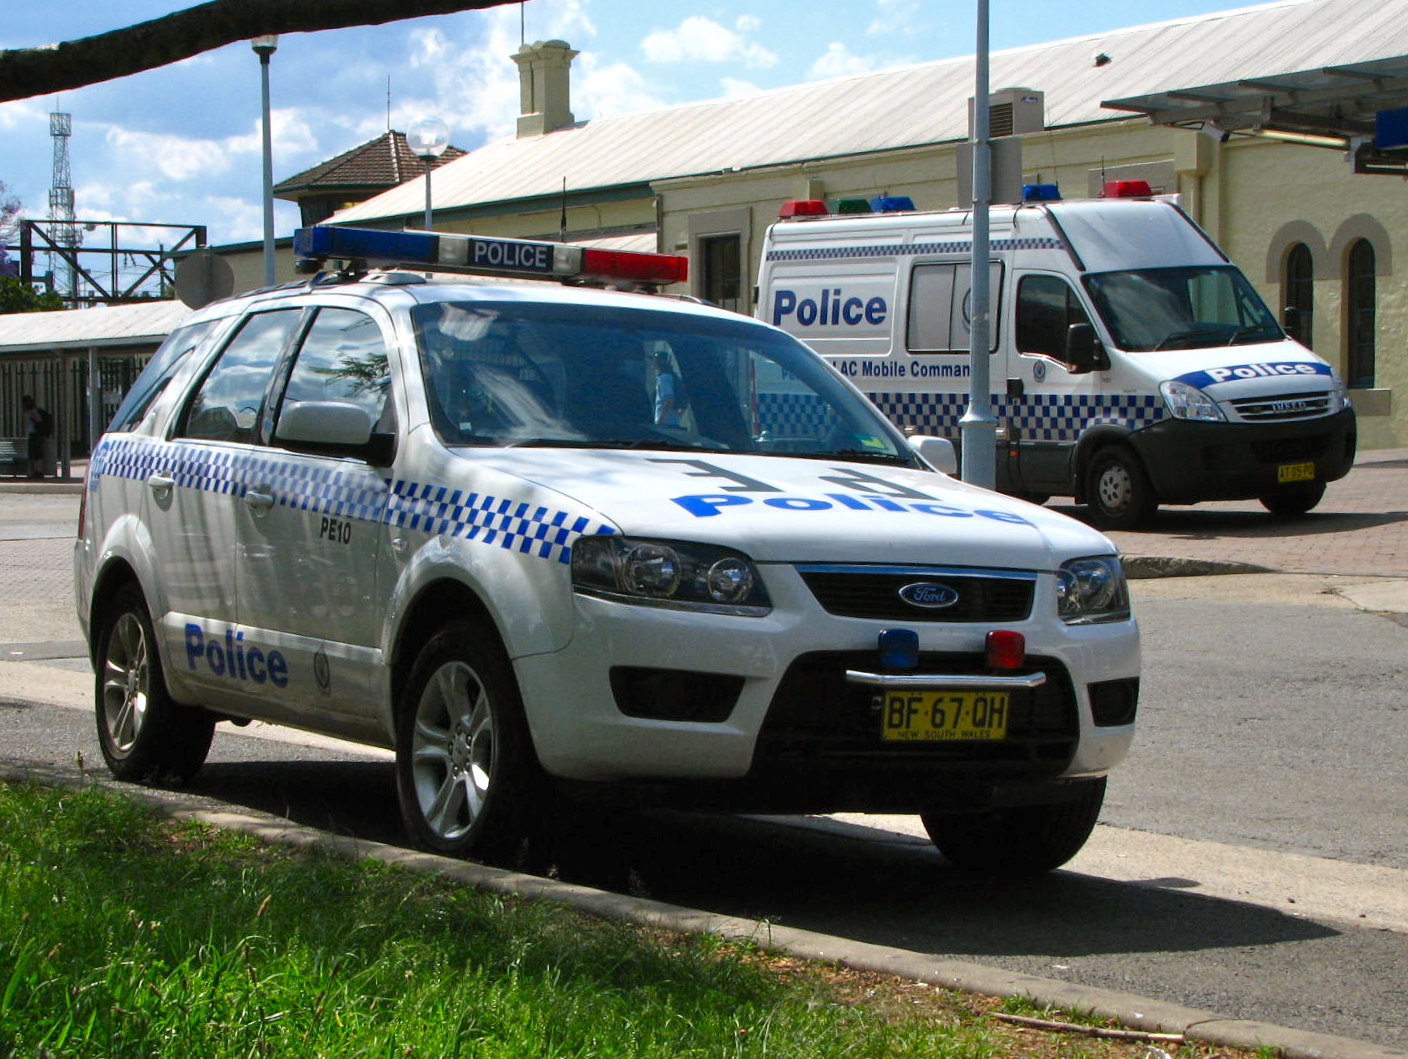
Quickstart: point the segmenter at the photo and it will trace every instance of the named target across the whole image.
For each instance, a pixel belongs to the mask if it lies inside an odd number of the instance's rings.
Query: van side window
[[[971,265],[966,263],[934,263],[915,266],[911,274],[909,297],[909,313],[906,332],[907,349],[912,353],[967,353],[971,346]],[[989,296],[990,306],[1000,305],[1002,266],[995,261],[990,268]],[[996,350],[998,342],[997,314],[990,311],[989,353]]]
[[[177,432],[180,436],[208,440],[253,443],[257,441],[257,428],[267,386],[273,368],[303,315],[301,308],[255,314],[248,317],[223,351],[193,397]]]
[[[1089,324],[1089,318],[1069,284],[1062,277],[1045,275],[1027,275],[1019,280],[1016,313],[1016,339],[1019,352],[1045,355],[1062,362],[1067,362],[1067,338],[1071,324]]]

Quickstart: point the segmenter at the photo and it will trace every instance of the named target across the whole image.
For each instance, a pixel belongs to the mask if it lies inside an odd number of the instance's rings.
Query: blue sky
[[[284,35],[272,60],[274,180],[278,181],[379,135],[428,113],[448,122],[453,144],[467,149],[512,133],[518,110],[517,71],[509,57],[521,40],[564,39],[581,52],[573,67],[572,105],[578,120],[766,89],[910,63],[973,54],[975,3],[926,0],[651,0],[528,0],[527,4],[322,33]],[[0,104],[0,179],[34,219],[46,217],[53,158],[48,114],[56,110],[71,113],[70,166],[78,219],[206,225],[215,244],[258,239],[262,230],[258,60],[247,44],[235,44],[168,67],[58,95]],[[1034,0],[990,0],[990,38],[994,51],[1244,6],[1227,0],[1153,0],[1139,7],[1113,0],[1051,3]],[[194,4],[178,0],[63,0],[9,5],[0,27],[0,48],[28,47],[100,33]],[[287,236],[298,221],[295,206],[281,203],[275,208],[278,234]]]

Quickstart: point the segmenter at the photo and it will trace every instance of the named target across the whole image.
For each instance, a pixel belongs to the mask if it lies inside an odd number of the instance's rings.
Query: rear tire
[[[97,637],[95,692],[97,733],[101,751],[111,773],[121,781],[181,783],[190,779],[204,764],[213,738],[215,718],[204,710],[175,703],[167,691],[157,643],[143,595],[133,584],[118,591],[101,622]]]
[[[1262,497],[1259,501],[1271,514],[1280,518],[1295,518],[1306,514],[1322,500],[1327,486],[1322,482],[1315,482],[1291,490]]]
[[[409,836],[418,846],[439,853],[497,859],[514,855],[544,812],[548,782],[535,757],[512,667],[496,640],[477,627],[463,622],[446,627],[425,645],[414,664],[397,713],[396,772],[401,815]]]
[[[968,814],[921,814],[921,819],[937,850],[959,870],[1016,876],[1038,875],[1058,868],[1077,854],[1093,830],[1105,796],[1106,780],[1082,782],[1076,798],[1051,804],[1003,808],[984,813]]]
[[[1157,507],[1158,498],[1138,457],[1124,447],[1108,447],[1096,453],[1087,470],[1085,497],[1094,524],[1102,529],[1125,530],[1134,529],[1151,515]]]

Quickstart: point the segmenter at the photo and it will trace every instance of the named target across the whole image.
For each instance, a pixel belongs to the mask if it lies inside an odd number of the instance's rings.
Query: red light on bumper
[[[1013,669],[1022,666],[1025,662],[1026,649],[1024,634],[1008,630],[995,630],[988,633],[985,641],[986,661],[989,667],[996,669]]]

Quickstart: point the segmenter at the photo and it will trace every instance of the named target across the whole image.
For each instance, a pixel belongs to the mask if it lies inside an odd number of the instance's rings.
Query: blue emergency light
[[[899,212],[910,212],[915,211],[915,206],[910,196],[877,196],[870,200],[871,211],[876,213]]]
[[[1022,202],[1056,201],[1061,199],[1058,185],[1051,183],[1045,184],[1029,184],[1023,186],[1022,195]]]
[[[651,287],[686,280],[689,260],[682,256],[610,250],[559,243],[430,232],[364,229],[322,225],[295,231],[294,254],[302,271],[317,270],[328,259],[354,261],[366,266],[410,266],[456,272],[586,282],[628,283]]]

